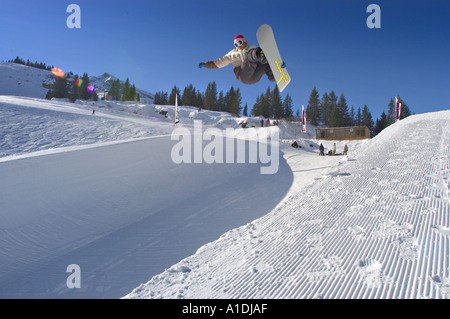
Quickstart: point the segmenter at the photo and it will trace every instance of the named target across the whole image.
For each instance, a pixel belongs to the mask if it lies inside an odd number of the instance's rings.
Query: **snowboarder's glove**
[[[202,61],[199,65],[199,68],[201,68],[205,67],[206,64],[203,62]]]

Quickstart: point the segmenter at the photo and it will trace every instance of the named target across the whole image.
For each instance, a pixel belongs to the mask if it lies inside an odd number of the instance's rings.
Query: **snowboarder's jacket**
[[[236,76],[238,76],[240,68],[244,63],[248,51],[257,47],[253,45],[247,45],[244,50],[234,49],[232,50],[223,57],[213,61],[206,62],[205,67],[209,69],[223,68],[231,63],[233,66]]]

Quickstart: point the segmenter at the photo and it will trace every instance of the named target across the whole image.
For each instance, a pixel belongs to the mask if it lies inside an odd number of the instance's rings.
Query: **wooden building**
[[[316,139],[321,140],[354,140],[367,139],[371,137],[370,130],[365,126],[356,126],[354,127],[338,127],[332,128],[316,129]]]

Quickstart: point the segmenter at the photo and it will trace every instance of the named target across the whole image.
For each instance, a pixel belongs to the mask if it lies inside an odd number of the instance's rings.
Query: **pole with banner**
[[[174,125],[177,125],[179,122],[179,117],[178,102],[177,93],[176,95],[174,111]]]
[[[306,132],[306,114],[303,104],[302,106],[302,131],[305,132]]]
[[[400,119],[401,113],[401,109],[402,105],[398,97],[396,97],[396,118],[398,122]]]

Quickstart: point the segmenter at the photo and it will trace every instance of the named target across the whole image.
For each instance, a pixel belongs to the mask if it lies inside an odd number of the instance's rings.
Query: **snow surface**
[[[50,71],[35,68],[13,63],[0,62],[0,95],[11,95],[33,97],[44,98],[49,90],[42,85],[49,86],[55,81]]]
[[[279,123],[281,148],[278,174],[260,175],[260,164],[174,164],[171,159],[173,123],[173,106],[164,106],[169,116],[158,114],[160,107],[144,103],[46,101],[40,97],[0,96],[0,298],[435,298],[448,299],[450,295],[449,256],[450,225],[449,218],[450,194],[450,111],[414,115],[389,127],[372,140],[336,142],[338,153],[349,144],[349,156],[318,157],[318,145],[322,142],[330,150],[334,142],[315,140],[313,128],[302,134],[298,123]],[[191,116],[203,121],[204,128],[238,128],[241,120],[224,113],[201,111],[183,106],[180,111],[181,126],[192,130]],[[81,288],[67,288],[67,266],[78,264],[81,271]],[[259,127],[259,119],[248,118],[249,126]],[[302,148],[294,149],[289,146],[295,137]],[[259,133],[268,128],[254,128]]]
[[[0,96],[0,117],[9,120],[2,123],[2,156],[0,160],[0,211],[0,298],[119,298],[153,276],[193,253],[201,246],[216,239],[225,232],[262,216],[276,206],[292,185],[293,175],[286,162],[280,163],[278,174],[269,176],[261,175],[259,164],[221,164],[213,165],[187,164],[177,165],[171,159],[171,151],[175,143],[167,133],[173,131],[173,125],[165,119],[157,120],[123,112],[121,116],[100,109],[92,116],[91,105],[75,104],[22,97]],[[68,289],[66,267],[72,264],[80,265],[82,273],[81,289]],[[268,192],[271,196],[260,196]]]
[[[125,298],[446,298],[450,297],[449,259],[450,153],[450,111],[411,116],[387,128],[375,138],[350,147],[349,156],[319,157],[314,153],[285,148],[284,155],[294,174],[294,181],[286,197],[271,212],[260,218],[224,234],[218,240],[203,246],[193,255],[181,261],[134,290]]]

